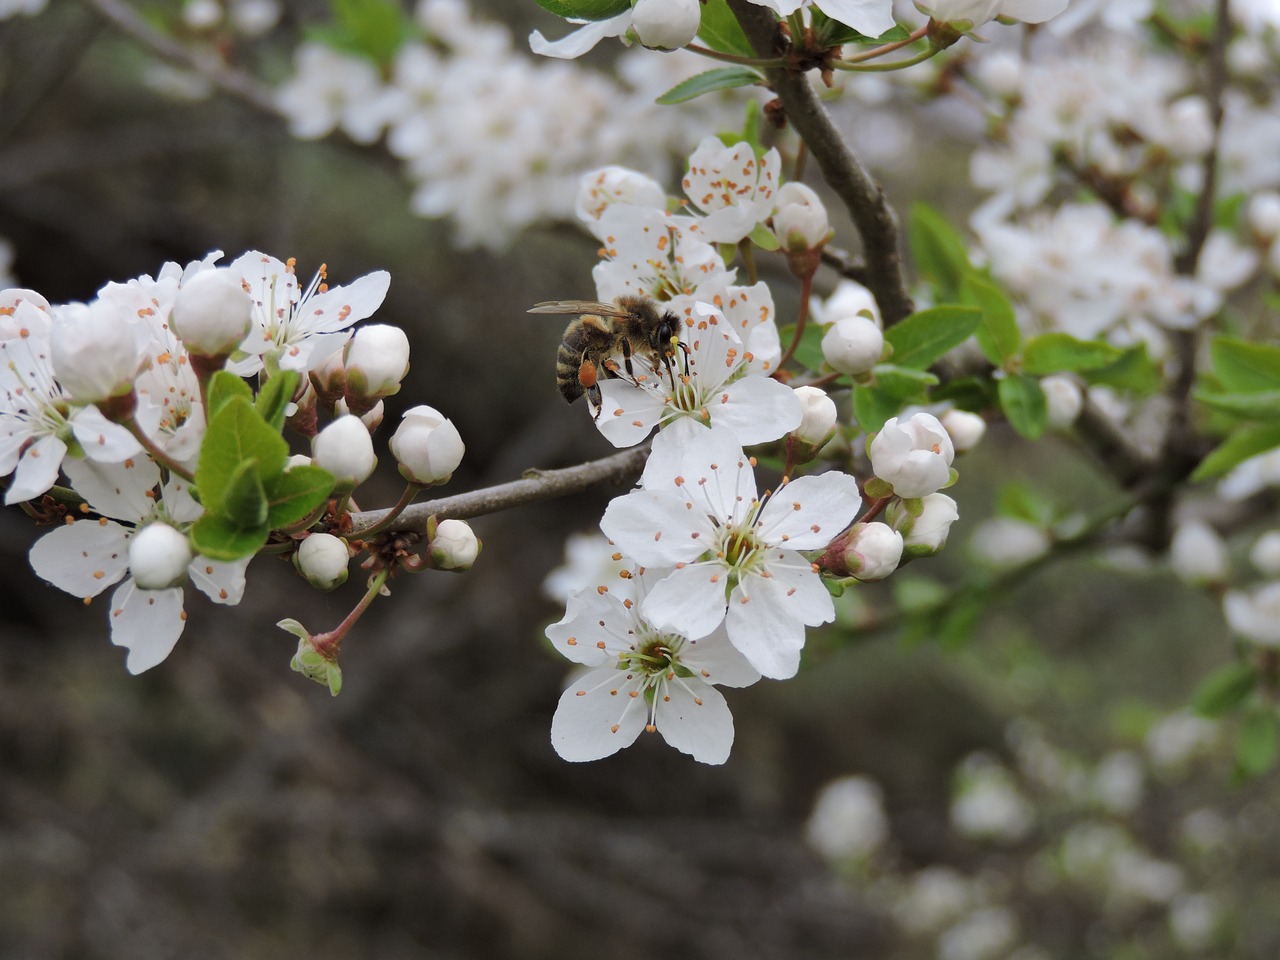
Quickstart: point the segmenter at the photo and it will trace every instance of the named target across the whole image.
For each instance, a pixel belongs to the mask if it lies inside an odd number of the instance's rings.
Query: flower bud
[[[1249,555],[1251,563],[1259,572],[1268,577],[1280,577],[1280,530],[1273,530],[1262,534],[1251,547]]]
[[[347,545],[341,538],[327,533],[313,533],[302,541],[294,555],[293,561],[296,569],[315,588],[326,591],[336,588],[347,580],[350,555]]]
[[[904,537],[886,523],[874,521],[854,525],[846,536],[844,554],[844,565],[849,574],[862,581],[876,581],[885,578],[897,568],[903,553]]]
[[[809,386],[795,387],[795,395],[801,401],[802,411],[801,423],[792,432],[792,436],[798,441],[810,447],[815,452],[834,436],[837,420],[837,411],[834,401],[820,388]]]
[[[187,580],[188,566],[193,558],[193,553],[187,536],[167,524],[156,522],[148,525],[136,532],[129,540],[129,569],[138,588],[146,590],[163,590],[182,585]]]
[[[956,453],[963,453],[976,447],[985,434],[986,422],[980,415],[970,412],[956,409],[952,409],[945,412],[940,418],[941,423],[951,438]]]
[[[1270,241],[1280,235],[1280,194],[1273,191],[1266,191],[1253,194],[1246,205],[1246,219],[1253,232],[1263,240]]]
[[[887,522],[902,534],[904,539],[904,556],[914,559],[936,555],[945,546],[951,526],[958,518],[958,508],[956,503],[948,494],[934,493],[922,498],[920,515],[913,516],[902,501],[897,501],[889,505],[885,514]]]
[[[230,355],[248,334],[252,318],[253,300],[244,288],[242,279],[228,268],[202,270],[183,283],[176,297],[170,318],[173,329],[191,354],[215,357]]]
[[[821,345],[825,360],[836,371],[856,377],[868,373],[879,362],[884,351],[884,336],[879,326],[872,320],[861,314],[837,319],[825,332]]]
[[[359,418],[353,415],[347,415],[335,420],[323,429],[313,440],[313,464],[327,470],[335,476],[339,491],[348,491],[356,487],[371,475],[376,465],[376,456],[369,432]]]
[[[937,419],[928,413],[917,413],[905,421],[895,417],[887,421],[871,443],[869,451],[874,475],[892,486],[895,495],[905,498],[923,497],[940,489],[950,481],[950,468],[954,455],[954,447],[949,435]]]
[[[772,218],[773,231],[784,249],[790,251],[805,251],[819,249],[825,244],[832,234],[827,211],[817,194],[809,186],[793,181],[783,185],[776,194],[777,209]]]
[[[700,27],[701,7],[699,0],[636,0],[632,11],[631,30],[642,45],[649,48],[663,50],[681,49],[694,39]]]
[[[327,409],[346,394],[346,370],[343,359],[343,351],[335,351],[322,360],[307,373],[312,387]]]
[[[55,376],[75,403],[91,404],[131,394],[141,358],[138,330],[126,314],[109,301],[99,300],[91,304],[71,304],[57,308],[53,318],[50,350]]]
[[[334,405],[335,416],[344,416],[350,414],[357,415],[371,435],[375,433],[384,419],[385,409],[383,401],[379,399],[372,406],[360,413],[356,413],[349,405],[345,399],[340,399]]]
[[[447,482],[463,457],[465,448],[455,425],[432,407],[421,404],[405,412],[403,419],[390,441],[390,449],[398,461],[401,474],[409,481],[424,485],[441,484]]]
[[[346,372],[348,396],[365,398],[380,398],[393,395],[399,391],[401,382],[408,372],[410,346],[406,333],[398,327],[384,324],[370,324],[359,328],[344,349],[343,356]]]
[[[1260,645],[1273,648],[1280,647],[1280,581],[1271,581],[1249,592],[1229,591],[1223,599],[1225,619],[1233,631]]]
[[[1181,524],[1176,531],[1170,544],[1169,553],[1170,564],[1176,575],[1186,583],[1193,584],[1221,583],[1227,579],[1229,572],[1229,563],[1226,544],[1214,529],[1202,521],[1195,520]]]
[[[434,537],[430,540],[429,551],[435,569],[461,571],[469,570],[474,563],[481,549],[481,543],[465,520],[447,519],[438,523]]]
[[[879,324],[881,319],[878,306],[873,295],[869,289],[853,280],[841,279],[825,301],[815,297],[811,299],[810,309],[814,319],[825,326],[838,319],[865,313]]]
[[[1046,398],[1047,412],[1047,423],[1052,429],[1064,430],[1072,426],[1083,408],[1083,396],[1081,388],[1071,377],[1064,375],[1051,375],[1040,379],[1040,385]]]

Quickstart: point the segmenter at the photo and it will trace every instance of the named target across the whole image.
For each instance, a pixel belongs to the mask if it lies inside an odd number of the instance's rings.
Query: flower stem
[[[877,58],[883,55],[913,44],[927,35],[927,24],[916,29],[905,39],[878,46],[859,54],[843,58],[836,63],[854,64],[860,63]]]
[[[693,43],[688,43],[685,48],[690,51],[715,60],[747,66],[764,68],[781,67],[786,65],[786,61],[781,58],[764,59],[742,56],[718,51]]]
[[[139,442],[150,457],[159,465],[176,475],[194,484],[195,478],[193,473],[173,459],[164,451],[142,430],[135,417],[131,415],[120,422]]]
[[[386,513],[379,521],[361,532],[362,539],[369,540],[387,530],[411,503],[420,491],[424,489],[423,485],[410,482],[406,486],[399,499]]]
[[[390,568],[383,568],[371,577],[367,591],[353,609],[334,630],[321,634],[314,635],[311,639],[312,646],[327,660],[336,661],[342,641],[372,602],[380,593],[390,573]]]
[[[793,357],[797,349],[805,329],[809,313],[809,303],[812,291],[813,270],[802,277],[801,284],[800,301],[797,319],[791,343],[776,365],[779,371]]]
[[[931,47],[905,60],[888,63],[864,63],[853,60],[837,60],[832,63],[832,68],[852,72],[886,72],[900,70],[920,63],[931,58],[940,52],[941,48]]]

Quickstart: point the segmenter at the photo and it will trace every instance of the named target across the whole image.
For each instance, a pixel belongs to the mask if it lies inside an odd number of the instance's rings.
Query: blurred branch
[[[805,74],[785,68],[768,68],[764,72],[788,119],[819,166],[825,181],[842,200],[863,240],[867,270],[866,284],[874,295],[886,325],[892,325],[915,311],[908,291],[899,249],[896,217],[877,184],[838,131],[830,115],[813,91]],[[749,0],[727,0],[758,56],[766,59],[775,57],[785,49],[776,13]]]
[[[522,479],[467,493],[411,505],[390,526],[393,531],[423,530],[429,517],[464,519],[488,514],[526,504],[577,493],[602,484],[624,484],[638,477],[649,454],[649,443],[604,458],[560,470],[530,470]],[[389,511],[375,510],[351,515],[351,535],[356,536],[378,523]]]
[[[86,4],[110,24],[147,48],[156,55],[178,67],[194,71],[222,91],[262,112],[275,116],[281,116],[274,93],[251,77],[228,66],[210,52],[190,48],[151,26],[128,4],[120,0],[85,0]]]

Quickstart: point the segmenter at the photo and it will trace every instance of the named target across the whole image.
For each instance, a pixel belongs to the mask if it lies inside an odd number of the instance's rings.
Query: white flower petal
[[[189,565],[188,570],[191,579],[197,588],[216,603],[227,605],[237,605],[242,599],[246,584],[245,572],[251,558],[230,562],[214,561],[198,554]]]
[[[688,641],[680,653],[681,662],[695,672],[700,673],[707,682],[730,687],[746,687],[758,681],[761,675],[729,641],[726,626],[722,624],[710,634],[700,639]]]
[[[796,550],[821,549],[847,527],[862,507],[856,479],[837,470],[818,475],[801,477],[782,486],[772,495],[761,511],[755,532],[763,541]]]
[[[757,594],[762,589],[787,615],[809,626],[817,626],[834,620],[834,603],[820,576],[805,557],[792,551],[775,551],[768,564],[768,583],[749,584]]]
[[[130,673],[138,674],[159,664],[169,655],[184,630],[183,590],[179,588],[151,591],[138,589],[130,577],[114,593],[111,600],[111,638],[113,644],[129,648],[126,666]]]
[[[721,563],[696,563],[677,568],[652,587],[641,603],[641,613],[645,620],[655,628],[693,638],[704,637],[724,620],[727,572]]]
[[[591,50],[603,39],[620,35],[625,32],[631,21],[631,12],[629,8],[625,13],[610,19],[587,23],[579,29],[556,41],[547,41],[540,31],[533,31],[529,38],[530,49],[534,54],[561,59],[574,59]]]
[[[742,445],[747,446],[779,439],[799,425],[803,415],[802,406],[793,389],[769,377],[748,375],[724,388],[717,398],[708,403],[712,421],[717,427],[724,426],[731,430]]]
[[[149,495],[160,480],[159,469],[150,459],[140,458],[116,464],[103,464],[85,460],[67,459],[63,468],[73,487],[89,504],[94,511],[114,519],[136,522],[152,514],[155,505]]]
[[[564,619],[546,628],[545,634],[559,652],[572,661],[592,666],[597,666],[613,660],[617,654],[628,646],[635,617],[618,599],[608,593],[600,593],[594,588],[589,587],[569,598]]]
[[[648,707],[639,692],[638,680],[627,681],[627,674],[610,666],[591,670],[577,677],[562,694],[551,726],[551,741],[556,752],[567,761],[578,762],[599,759],[610,755],[634,742],[647,723]]]
[[[655,704],[655,726],[667,743],[698,761],[709,764],[722,764],[728,759],[734,736],[733,720],[728,706],[722,694],[710,685],[696,678],[683,679],[677,678],[662,686],[666,698]]]
[[[693,561],[714,544],[714,529],[705,514],[691,507],[688,501],[672,494],[650,490],[639,490],[611,500],[600,522],[601,531],[626,554],[644,566],[666,566]]]
[[[6,492],[5,503],[12,504],[32,499],[48,491],[56,482],[59,468],[63,461],[67,450],[66,444],[55,436],[49,435],[40,438],[22,453],[9,488]]]
[[[731,641],[763,676],[775,679],[786,679],[796,674],[805,637],[804,623],[793,616],[781,598],[788,588],[771,579],[752,575],[746,578],[731,595],[725,624]]]
[[[818,5],[821,10],[830,17],[853,28],[868,37],[878,37],[895,26],[892,0],[822,0]]]
[[[676,493],[693,504],[695,509],[725,519],[742,513],[755,497],[756,489],[753,470],[732,430],[713,428],[697,431],[689,430],[666,428],[655,437],[652,450],[641,478],[641,486],[648,490]]]
[[[633,446],[646,438],[659,421],[666,407],[663,398],[621,379],[611,378],[598,382],[602,400],[599,414],[595,422],[602,435],[617,448]]]
[[[141,453],[142,447],[138,440],[125,428],[106,419],[96,407],[85,407],[78,410],[69,421],[76,439],[83,448],[86,457],[100,463],[120,463]]]
[[[85,598],[96,596],[124,576],[128,566],[128,530],[113,521],[100,522],[86,519],[58,528],[46,534],[32,546],[29,557],[33,569],[38,576],[60,589],[76,597]]]
[[[301,305],[300,315],[295,322],[300,322],[306,330],[314,334],[329,334],[344,330],[356,322],[370,317],[382,304],[388,291],[391,278],[389,272],[379,269],[350,283],[336,287],[308,298]]]

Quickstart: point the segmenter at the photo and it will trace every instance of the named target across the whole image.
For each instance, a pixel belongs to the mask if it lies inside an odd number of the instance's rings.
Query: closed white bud
[[[481,549],[481,543],[465,520],[445,519],[437,525],[435,537],[430,542],[429,551],[433,564],[437,569],[457,571],[465,571],[473,565]]]
[[[681,49],[694,39],[700,26],[701,4],[698,0],[636,0],[632,11],[631,30],[642,45],[649,48],[663,50]]]
[[[954,457],[954,447],[949,435],[937,418],[927,413],[917,413],[903,422],[897,416],[887,421],[870,444],[869,452],[875,476],[890,484],[898,497],[919,498],[935,492],[950,481],[950,465]]]
[[[55,376],[75,403],[91,404],[131,394],[141,358],[139,332],[126,314],[113,303],[100,300],[89,305],[71,304],[55,308],[50,349]]]
[[[335,475],[339,491],[348,491],[356,487],[371,475],[376,465],[376,456],[369,432],[359,418],[353,415],[346,415],[335,420],[325,427],[313,440],[312,463]]]
[[[802,411],[801,424],[791,433],[795,438],[816,450],[827,442],[834,434],[837,421],[837,410],[834,402],[822,389],[811,386],[802,386],[795,389],[795,395],[801,401]]]
[[[332,590],[347,580],[350,555],[347,545],[341,538],[327,533],[313,533],[302,541],[294,555],[294,563],[297,570],[312,586],[325,591]]]
[[[1280,647],[1280,581],[1271,581],[1248,592],[1229,591],[1223,599],[1225,617],[1229,626],[1237,633],[1260,645],[1270,647]]]
[[[979,414],[952,408],[941,415],[940,421],[951,438],[956,452],[963,453],[976,447],[985,434],[987,423]]]
[[[875,581],[883,579],[896,570],[902,557],[904,546],[903,536],[886,523],[875,521],[867,523],[856,524],[847,535],[844,558],[846,567],[851,575],[862,581]]]
[[[420,405],[406,411],[402,421],[390,441],[390,449],[398,461],[401,474],[409,481],[425,485],[446,483],[462,460],[465,448],[457,428],[452,422],[430,406]]]
[[[819,196],[809,186],[793,181],[783,185],[777,192],[777,209],[772,218],[773,231],[785,250],[813,250],[824,246],[832,233],[827,212]]]
[[[228,268],[216,268],[199,272],[183,283],[176,297],[171,316],[172,328],[191,354],[215,357],[228,355],[238,347],[248,333],[252,318],[253,300],[243,286],[243,280]]]
[[[1173,537],[1169,549],[1170,564],[1176,575],[1186,583],[1195,584],[1218,583],[1226,580],[1229,573],[1229,562],[1226,544],[1214,529],[1202,521],[1195,520],[1180,524]]]
[[[825,360],[837,372],[857,376],[868,373],[880,360],[884,350],[884,335],[879,326],[872,320],[861,314],[837,319],[825,332],[821,345]]]
[[[814,319],[825,326],[840,318],[853,316],[864,313],[879,323],[880,317],[878,306],[870,290],[853,280],[842,279],[825,301],[815,297],[811,299],[810,308]]]
[[[1046,398],[1047,412],[1047,423],[1052,429],[1064,430],[1072,426],[1078,417],[1083,406],[1083,393],[1078,383],[1067,375],[1051,375],[1040,379],[1040,385]]]
[[[187,580],[188,566],[193,558],[193,553],[187,536],[167,524],[156,522],[143,527],[129,541],[129,569],[137,587],[146,590],[163,590],[182,585]]]
[[[1255,194],[1250,198],[1246,207],[1246,218],[1250,227],[1260,238],[1270,241],[1280,235],[1280,194],[1272,191],[1263,191]]]
[[[1261,535],[1255,542],[1250,550],[1249,556],[1252,564],[1259,572],[1268,577],[1280,577],[1280,530],[1272,530]]]
[[[344,416],[349,414],[357,415],[371,435],[377,431],[384,418],[385,410],[383,401],[379,398],[373,406],[361,413],[354,414],[350,407],[345,399],[340,399],[334,403],[334,416]]]
[[[351,396],[366,398],[380,398],[393,395],[399,391],[401,382],[408,372],[410,347],[407,335],[399,327],[383,324],[372,324],[359,327],[343,351],[347,390]]]
[[[313,462],[311,457],[303,454],[293,454],[288,457],[286,461],[285,469],[289,470],[299,466],[309,465]]]
[[[892,502],[886,510],[886,520],[904,536],[904,555],[912,558],[921,558],[935,555],[945,546],[951,526],[958,518],[958,506],[950,496],[939,492],[924,497],[921,502],[921,513],[913,517],[901,501]]]

